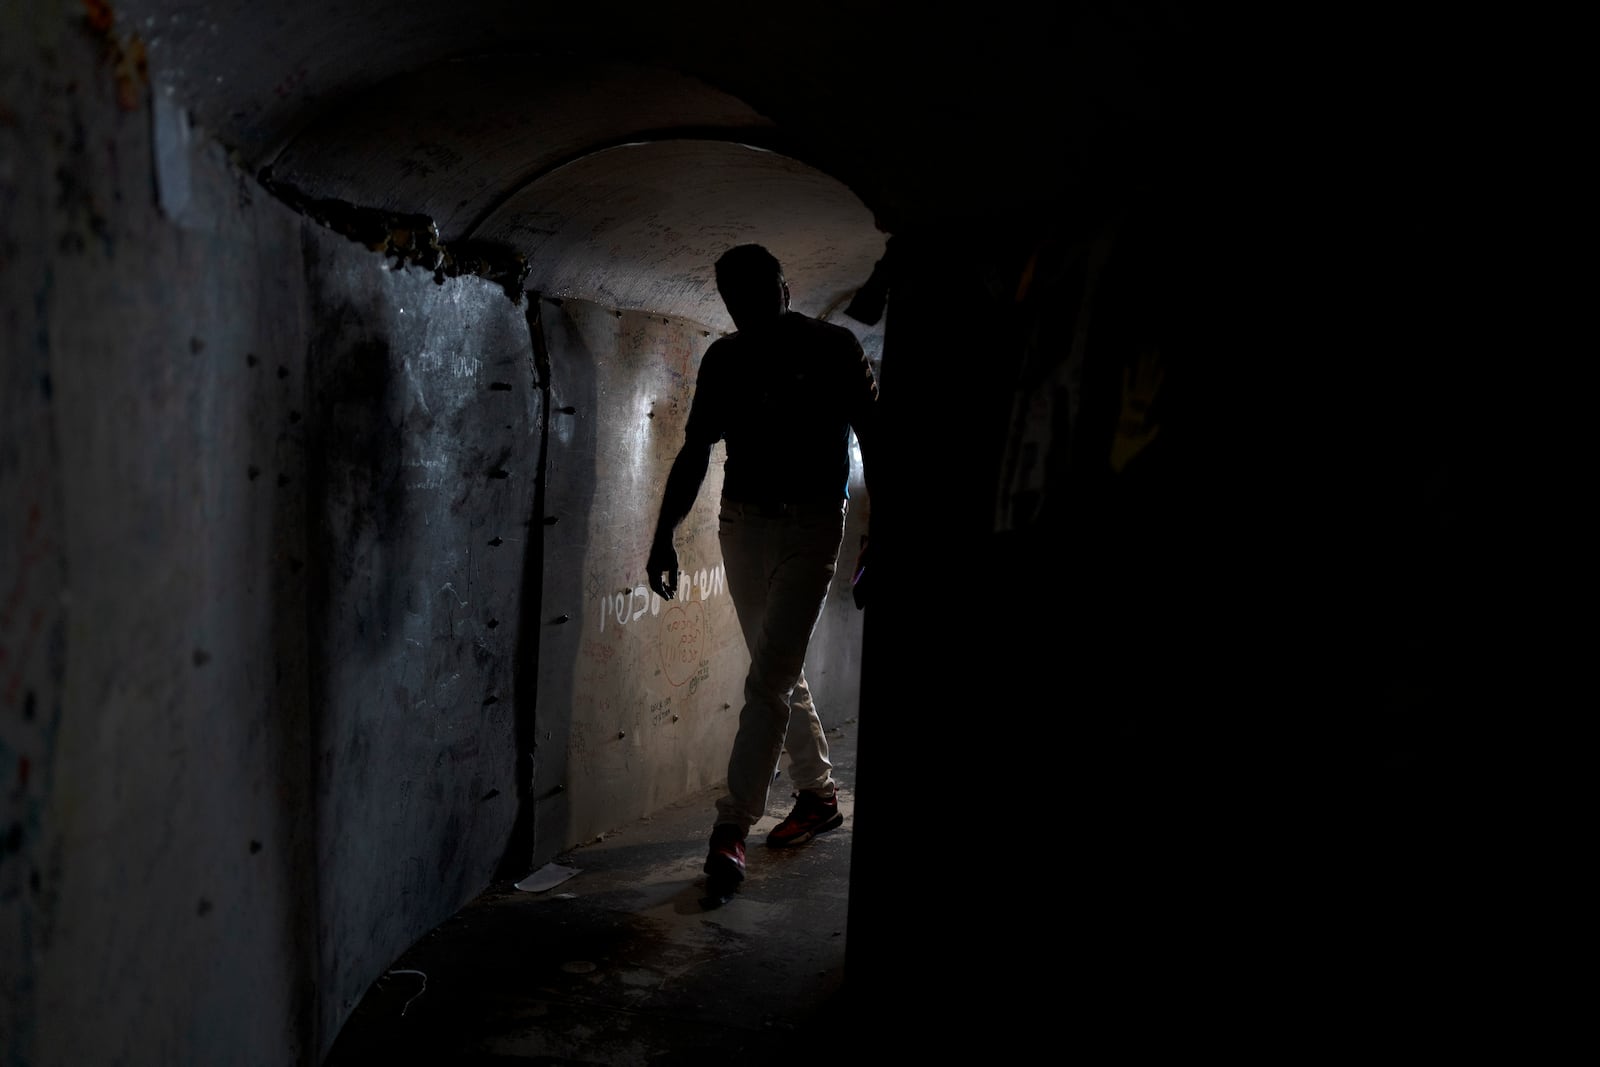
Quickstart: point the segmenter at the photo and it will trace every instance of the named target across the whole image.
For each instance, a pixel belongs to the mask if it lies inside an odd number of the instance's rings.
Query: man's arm
[[[680,450],[668,474],[661,507],[647,563],[648,585],[664,600],[674,600],[678,581],[678,559],[673,540],[674,531],[691,510],[709,467],[711,445],[689,440]]]
[[[678,558],[673,542],[674,531],[690,512],[708,470],[713,446],[722,436],[722,367],[726,350],[726,339],[713,343],[702,359],[685,431],[685,441],[670,468],[647,563],[647,583],[664,600],[675,599],[678,579]]]

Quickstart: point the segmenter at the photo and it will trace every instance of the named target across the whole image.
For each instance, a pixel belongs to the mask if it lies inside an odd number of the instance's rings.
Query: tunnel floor
[[[746,880],[734,899],[720,908],[705,908],[703,863],[717,789],[707,790],[559,856],[540,872],[552,877],[577,872],[542,892],[497,883],[413,946],[369,989],[340,1034],[326,1062],[327,1067],[367,1067],[372,1064],[551,1065],[800,1064],[830,1058],[846,1014],[843,988],[854,797],[856,720],[849,720],[828,732],[845,824],[799,849],[778,851],[761,843],[794,802],[786,776],[773,783],[766,817],[752,829]]]

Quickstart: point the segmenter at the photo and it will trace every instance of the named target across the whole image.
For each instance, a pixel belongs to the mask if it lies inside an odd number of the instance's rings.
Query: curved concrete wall
[[[271,1049],[275,1063],[315,1056],[316,879],[306,551],[306,363],[310,300],[302,250],[303,224],[230,166],[221,148],[165,125],[160,169],[154,147],[157,116],[98,36],[67,18],[20,19],[8,8],[0,49],[6,250],[0,304],[6,328],[0,569],[7,592],[5,750],[0,789],[16,830],[3,858],[0,940],[8,994],[0,1009],[6,1063],[229,1062],[240,1048]]]
[[[316,855],[319,1034],[330,1034],[395,954],[485,886],[501,863],[517,811],[515,708],[532,697],[532,680],[519,675],[523,577],[540,563],[527,549],[541,459],[540,411],[525,317],[496,286],[472,277],[437,283],[423,271],[391,269],[381,257],[337,235],[307,226],[308,342],[306,349],[307,612]]]

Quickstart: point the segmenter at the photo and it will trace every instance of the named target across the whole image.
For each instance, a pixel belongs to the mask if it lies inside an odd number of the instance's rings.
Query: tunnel
[[[1130,2],[931,9],[881,3],[606,5],[7,0],[0,8],[0,334],[5,354],[0,426],[0,834],[0,1044],[8,1064],[319,1064],[392,961],[479,896],[720,781],[747,660],[715,535],[721,452],[681,534],[683,597],[666,603],[644,584],[650,534],[707,347],[733,331],[711,268],[727,247],[760,242],[782,262],[796,311],[850,330],[875,370],[884,429],[869,497],[857,449],[841,564],[870,545],[870,599],[858,605],[842,564],[805,661],[824,719],[857,731],[845,984],[879,1054],[838,1052],[842,1062],[1029,1062],[1078,1050],[1353,1049],[1384,1026],[1452,1027],[1467,973],[1441,898],[1454,826],[1430,743],[1466,661],[1458,417],[1426,352],[1448,287],[1417,264],[1436,252],[1434,216],[1399,213],[1428,142],[1398,130],[1410,82],[1373,60],[1386,187],[1380,207],[1349,185],[1309,222],[1275,138],[1241,122],[1241,103],[1274,94],[1240,73],[1253,45],[1181,5]],[[1363,303],[1302,315],[1307,291],[1334,292],[1352,249],[1291,269],[1308,245],[1362,233]],[[1321,480],[1312,455],[1337,440],[1341,473]],[[1354,335],[1370,355],[1365,376],[1343,369]]]

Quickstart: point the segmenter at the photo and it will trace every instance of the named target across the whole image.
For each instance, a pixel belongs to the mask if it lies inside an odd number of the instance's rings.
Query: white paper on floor
[[[542,892],[562,883],[580,872],[579,870],[552,863],[542,867],[514,885],[517,889],[532,892]]]

